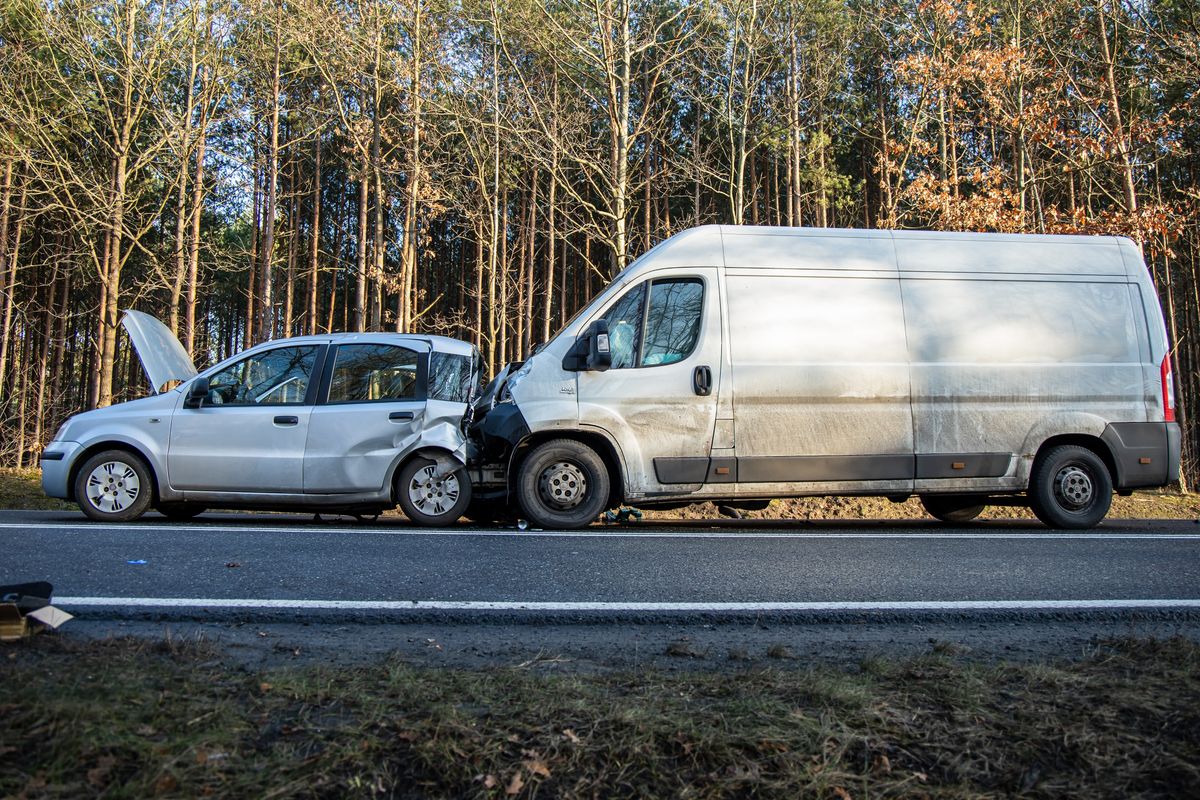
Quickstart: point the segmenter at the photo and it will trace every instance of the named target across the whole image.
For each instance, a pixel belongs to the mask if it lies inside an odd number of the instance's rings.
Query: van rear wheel
[[[1105,517],[1112,501],[1112,481],[1106,466],[1097,454],[1086,448],[1075,445],[1063,445],[1052,448],[1038,457],[1034,465],[1027,494],[1032,512],[1046,525],[1053,528],[1082,529],[1094,527]]]
[[[976,519],[984,510],[987,506],[979,501],[978,496],[968,495],[922,495],[920,499],[923,506],[930,515],[939,520],[950,523],[964,523]]]
[[[517,480],[517,494],[520,505],[527,519],[538,527],[556,529],[573,529],[585,527],[596,519],[606,506],[610,490],[609,474],[603,460],[590,446],[574,440],[556,439],[537,445],[521,464]]]

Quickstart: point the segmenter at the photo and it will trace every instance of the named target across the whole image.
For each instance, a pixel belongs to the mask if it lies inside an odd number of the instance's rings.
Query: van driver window
[[[703,283],[697,279],[657,281],[652,284],[648,311],[646,317],[646,333],[640,361],[640,366],[651,366],[675,363],[687,357],[695,347],[699,331],[703,296]]]
[[[417,352],[403,347],[379,344],[340,345],[337,352],[327,401],[331,403],[414,400],[417,396]]]
[[[210,387],[208,403],[212,405],[283,405],[304,403],[317,350],[316,346],[278,348],[257,354],[241,360],[210,377],[209,382]]]
[[[642,284],[624,295],[609,311],[604,318],[608,321],[609,340],[611,351],[611,369],[617,369],[634,367],[637,363],[636,353],[641,331],[643,312],[642,308],[646,285]]]

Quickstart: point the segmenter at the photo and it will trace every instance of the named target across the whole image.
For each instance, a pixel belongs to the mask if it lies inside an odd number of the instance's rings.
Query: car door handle
[[[712,376],[710,367],[706,366],[699,366],[695,368],[693,375],[693,388],[696,395],[703,396],[710,396],[712,389]]]
[[[278,425],[297,425],[299,420],[297,416],[282,415],[280,416],[275,416],[273,422]]]
[[[389,420],[394,421],[410,421],[414,419],[414,413],[411,411],[396,411],[389,414]]]

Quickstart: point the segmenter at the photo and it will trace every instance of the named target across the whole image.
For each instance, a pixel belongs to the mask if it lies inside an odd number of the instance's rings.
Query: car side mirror
[[[586,361],[586,370],[605,371],[611,367],[612,357],[607,320],[602,319],[594,321],[588,328],[588,353]]]
[[[204,401],[208,398],[210,387],[207,377],[202,376],[194,379],[188,387],[187,393],[183,404],[185,408],[193,409],[200,408]]]

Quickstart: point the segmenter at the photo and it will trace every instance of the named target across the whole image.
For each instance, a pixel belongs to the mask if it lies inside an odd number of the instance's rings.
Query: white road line
[[[1054,611],[1087,610],[1188,609],[1200,608],[1200,599],[1047,600],[924,601],[862,602],[614,602],[594,601],[572,602],[416,600],[405,601],[267,599],[80,597],[56,597],[55,606],[70,608],[91,606],[114,607],[231,609],[402,611],[547,611],[570,612],[593,611],[622,612],[729,612],[752,613],[785,612],[908,611]]]
[[[778,539],[866,539],[1093,540],[1128,540],[1132,539],[1194,541],[1200,540],[1200,534],[1079,532],[1068,533],[1060,532],[1003,531],[887,532],[754,531],[654,530],[606,529],[577,531],[503,530],[408,528],[391,529],[368,526],[317,527],[296,525],[252,526],[146,524],[114,526],[97,523],[0,523],[0,530],[47,530],[67,532],[130,532],[179,534],[183,532],[360,535],[426,537],[596,538]]]

